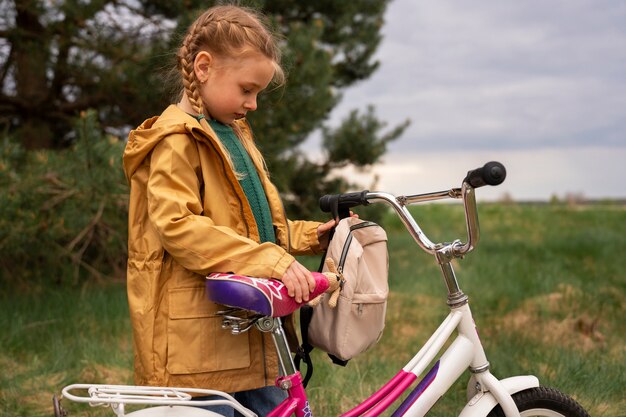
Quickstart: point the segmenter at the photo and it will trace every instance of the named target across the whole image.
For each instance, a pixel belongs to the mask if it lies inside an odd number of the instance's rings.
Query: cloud
[[[381,118],[395,125],[408,117],[414,122],[394,149],[438,149],[443,147],[525,149],[537,146],[583,146],[590,141],[595,145],[626,146],[626,140],[620,133],[626,131],[626,25],[626,8],[619,2],[468,2],[395,0],[390,4],[384,31],[385,38],[378,55],[382,67],[372,78],[346,93],[344,101],[336,114],[336,120],[352,108],[373,102]]]
[[[511,170],[509,185],[500,188],[517,198],[547,198],[572,191],[591,197],[626,197],[623,162],[626,154],[626,3],[622,1],[554,0],[549,2],[534,0],[520,2],[491,0],[462,2],[447,0],[432,1],[394,0],[389,5],[383,30],[384,38],[377,55],[382,65],[373,76],[347,91],[331,122],[338,123],[350,110],[374,103],[379,117],[393,126],[409,118],[413,122],[401,138],[391,144],[384,164],[362,177],[369,182],[377,172],[382,181],[399,192],[399,184],[411,176],[433,182],[438,178],[432,171],[466,170],[492,159],[506,159]],[[422,191],[432,189],[423,183]]]

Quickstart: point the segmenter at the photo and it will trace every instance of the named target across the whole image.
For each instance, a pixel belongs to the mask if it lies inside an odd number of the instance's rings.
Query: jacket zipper
[[[365,221],[351,226],[342,250],[337,269],[339,273],[343,274],[343,269],[345,264],[351,242],[353,238],[352,232],[365,227],[376,226],[377,224],[369,221]]]

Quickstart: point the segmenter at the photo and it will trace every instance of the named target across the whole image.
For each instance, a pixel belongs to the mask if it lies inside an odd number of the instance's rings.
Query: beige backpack
[[[386,232],[378,224],[352,217],[348,217],[340,221],[336,227],[325,257],[332,259],[343,279],[342,288],[334,308],[328,303],[330,294],[323,294],[320,302],[312,308],[301,310],[301,326],[303,342],[299,354],[310,352],[314,346],[328,353],[335,363],[345,366],[348,360],[365,351],[376,343],[382,335],[384,327],[388,292],[388,257]],[[325,262],[322,272],[329,271]],[[312,364],[306,363],[310,369]]]

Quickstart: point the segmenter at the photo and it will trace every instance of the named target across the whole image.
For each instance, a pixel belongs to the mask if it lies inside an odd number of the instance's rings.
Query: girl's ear
[[[196,78],[200,83],[204,83],[208,79],[210,70],[213,62],[213,56],[208,52],[204,51],[200,51],[196,56],[194,63],[194,70]]]

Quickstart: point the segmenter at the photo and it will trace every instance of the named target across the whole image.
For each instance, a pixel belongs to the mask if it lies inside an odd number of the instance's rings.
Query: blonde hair
[[[252,9],[229,5],[211,7],[198,17],[190,27],[177,53],[177,61],[182,80],[183,91],[187,96],[194,110],[199,116],[207,114],[205,105],[200,94],[199,82],[196,77],[194,69],[194,62],[198,52],[205,51],[220,57],[237,57],[251,50],[262,54],[271,60],[275,66],[273,81],[281,86],[285,80],[285,74],[280,64],[281,56],[277,38],[270,29],[264,17]],[[264,166],[263,158],[253,142],[252,134],[245,135],[237,124],[233,122],[231,126],[254,161]]]

